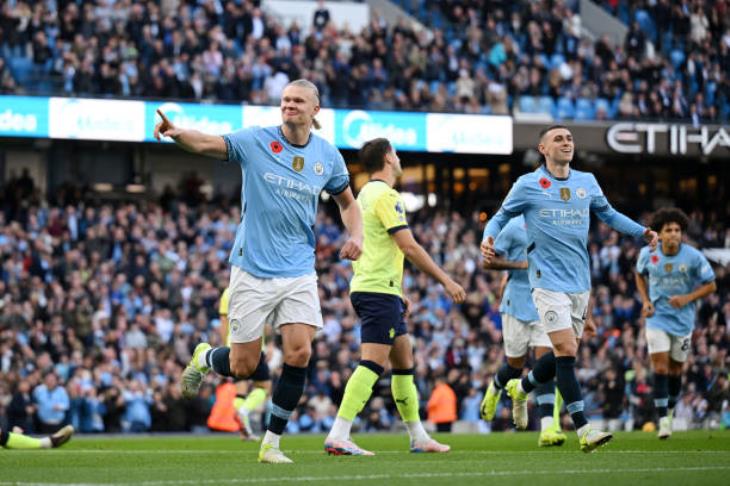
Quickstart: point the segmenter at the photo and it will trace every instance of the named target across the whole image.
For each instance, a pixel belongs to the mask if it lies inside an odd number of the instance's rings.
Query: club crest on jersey
[[[283,148],[282,144],[278,141],[273,141],[270,143],[270,147],[273,153],[277,154],[281,152]]]
[[[322,163],[318,161],[317,161],[314,166],[314,173],[319,176],[323,175],[324,171],[324,167]]]
[[[292,167],[296,172],[300,172],[303,170],[304,166],[304,158],[300,156],[295,156],[292,160]]]
[[[664,269],[666,273],[671,273],[673,269],[673,264],[669,263],[667,263],[664,265]]]
[[[560,189],[560,196],[563,201],[569,201],[571,197],[571,193],[569,188],[565,187],[561,188]]]
[[[582,188],[578,188],[576,191],[576,194],[578,198],[583,199],[587,196],[587,192],[586,189]]]

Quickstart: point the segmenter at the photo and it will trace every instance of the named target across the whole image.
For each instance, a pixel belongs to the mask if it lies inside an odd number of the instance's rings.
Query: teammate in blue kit
[[[261,365],[261,338],[267,321],[282,335],[284,362],[281,376],[273,393],[271,418],[258,455],[260,463],[292,463],[279,449],[280,437],[304,390],[307,367],[311,353],[311,343],[316,330],[323,326],[315,270],[315,245],[314,224],[320,192],[325,189],[335,199],[350,237],[340,250],[340,257],[356,260],[360,256],[363,238],[362,215],[349,186],[349,175],[342,156],[333,145],[311,132],[320,125],[315,117],[320,110],[318,89],[312,82],[301,79],[289,83],[283,91],[281,102],[282,122],[280,126],[248,128],[222,137],[176,127],[160,112],[161,122],[156,125],[154,135],[172,138],[178,146],[190,152],[238,163],[242,172],[242,215],[229,260],[231,264],[229,318],[231,346],[212,349],[208,343],[200,343],[183,373],[181,387],[185,397],[197,395],[203,376],[211,369],[220,375],[243,379],[256,375],[257,368]]]
[[[506,389],[513,401],[513,419],[518,428],[524,429],[527,425],[527,394],[538,386],[556,378],[558,388],[564,399],[579,436],[581,450],[589,453],[612,439],[612,434],[591,429],[583,411],[584,405],[575,370],[575,364],[578,345],[583,332],[591,287],[587,243],[591,212],[615,230],[638,238],[643,236],[653,248],[657,245],[657,233],[642,226],[612,208],[592,174],[571,169],[570,164],[574,155],[574,145],[572,133],[565,126],[555,125],[540,132],[538,151],[545,157],[545,164],[534,171],[520,177],[514,184],[499,210],[486,226],[481,251],[487,265],[495,258],[494,240],[510,219],[523,214],[527,228],[527,253],[529,282],[538,313],[555,351],[541,356],[527,377],[508,381]]]
[[[661,244],[655,249],[645,247],[640,251],[636,266],[636,284],[643,303],[642,314],[646,319],[646,336],[654,374],[654,403],[659,419],[658,439],[668,439],[672,432],[672,413],[680,393],[683,367],[691,347],[691,338],[696,316],[696,301],[716,291],[715,275],[710,265],[702,253],[681,240],[689,219],[681,210],[674,208],[659,209],[653,216],[652,226],[658,230]]]
[[[533,304],[527,270],[528,264],[526,255],[527,237],[524,216],[517,216],[509,221],[496,238],[494,245],[495,252],[498,256],[485,265],[485,269],[508,271],[508,278],[501,300],[500,310],[502,321],[504,348],[507,361],[499,370],[488,387],[481,406],[482,419],[490,421],[494,418],[497,406],[502,390],[511,379],[520,378],[529,349],[533,347],[536,360],[552,350],[552,345],[539,318],[537,310]],[[554,419],[554,408],[556,404],[555,386],[554,379],[538,387],[535,392],[541,419],[541,431],[538,442],[540,446],[560,446],[567,440]]]

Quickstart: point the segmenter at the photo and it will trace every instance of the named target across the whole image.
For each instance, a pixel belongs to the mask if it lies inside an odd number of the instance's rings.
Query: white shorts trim
[[[263,279],[254,276],[233,265],[230,279],[229,330],[231,343],[246,343],[258,340],[263,336],[265,323],[271,324],[277,332],[281,324],[304,323],[319,329],[323,327],[322,317],[317,285],[317,275],[313,274],[296,277],[287,277]]]
[[[541,320],[545,328],[545,332],[549,334],[556,331],[572,328],[577,338],[581,338],[585,324],[586,314],[590,295],[589,291],[578,293],[571,293],[557,292],[544,289],[536,288],[532,292],[534,302]]]
[[[545,347],[552,348],[551,342],[542,324],[538,321],[524,321],[508,314],[502,314],[502,327],[505,353],[507,357],[514,358],[524,357],[528,352],[530,347]]]
[[[686,361],[691,349],[691,341],[692,333],[685,336],[676,336],[659,329],[646,327],[646,336],[649,353],[652,354],[668,352],[672,360],[682,363]]]

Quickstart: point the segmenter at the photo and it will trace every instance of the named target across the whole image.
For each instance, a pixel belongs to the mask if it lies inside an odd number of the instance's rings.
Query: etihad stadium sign
[[[612,151],[624,154],[691,155],[718,155],[722,150],[730,156],[730,128],[702,126],[696,127],[678,124],[656,123],[639,123],[625,122],[612,125],[606,132],[606,143]]]

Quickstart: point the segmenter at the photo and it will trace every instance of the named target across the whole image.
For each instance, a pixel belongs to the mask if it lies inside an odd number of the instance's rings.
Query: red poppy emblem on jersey
[[[539,180],[539,183],[543,189],[548,189],[551,185],[551,181],[544,177]]]
[[[652,255],[651,258],[651,263],[653,264],[657,264],[659,261],[659,257],[656,255]]]
[[[277,141],[272,141],[270,145],[271,151],[277,154],[280,153],[283,149],[283,147],[281,143]]]

